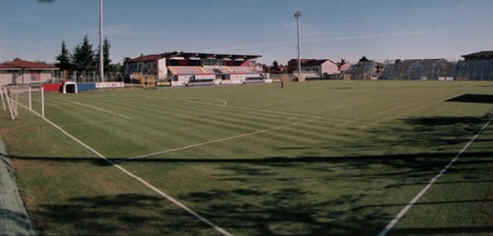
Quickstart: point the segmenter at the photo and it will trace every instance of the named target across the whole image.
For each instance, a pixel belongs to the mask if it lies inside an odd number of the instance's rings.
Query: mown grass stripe
[[[307,127],[308,123],[302,123],[298,124],[299,128],[295,130],[285,130],[285,132],[289,133],[293,133],[294,131],[294,134],[288,134],[290,135],[284,134],[280,134],[282,137],[282,135],[289,136],[296,136],[298,140],[302,139],[307,140],[311,143],[325,139],[325,135],[315,135],[316,133],[320,133],[322,128],[326,128],[318,125],[315,125],[311,127]],[[346,123],[351,123],[351,121],[346,121]],[[315,132],[304,132],[306,131],[310,131],[310,130]],[[182,111],[185,112],[189,112],[186,110]],[[306,138],[311,136],[311,139]],[[154,105],[152,106],[156,106],[158,105]],[[151,111],[155,109],[150,110]],[[145,105],[148,106],[150,105]]]
[[[164,198],[170,201],[184,210],[195,217],[202,222],[210,226],[223,235],[232,236],[232,235],[221,227],[215,224],[211,221],[189,208],[179,201],[162,191],[145,180],[134,174],[123,167],[113,162],[97,151],[59,126],[43,116],[36,112],[32,112],[37,116],[51,125],[65,135],[88,150],[95,154],[100,158],[104,160],[114,167],[120,170],[127,175],[133,178],[139,182],[152,190]],[[29,108],[21,104],[18,105],[25,109],[29,109]]]
[[[432,186],[440,177],[448,171],[448,170],[462,155],[490,124],[493,119],[489,119],[484,125],[472,138],[459,152],[437,175],[433,177],[425,187],[399,212],[377,236],[384,236],[388,234],[392,229],[404,216],[421,198]]]
[[[211,138],[197,136],[201,133],[199,133],[194,130],[196,132],[191,132],[184,134],[177,135],[172,139],[166,140],[166,142],[161,141],[161,143],[154,141],[149,148],[156,147],[161,147],[164,145],[170,146],[174,143],[177,145],[180,143],[186,143],[186,141],[190,142],[190,140],[198,140],[209,139]],[[161,132],[157,131],[155,125],[150,125],[150,127],[147,127],[143,130],[142,126],[135,126],[135,130],[147,135],[141,138],[146,141],[142,141],[149,143],[151,139],[149,137],[150,133],[156,133],[152,140],[163,140],[159,135],[161,135]],[[95,124],[98,128],[109,130],[117,130],[113,132],[123,133],[128,128],[128,124],[119,125],[120,122],[116,122],[110,125],[101,125]],[[119,137],[123,136],[124,137],[131,137],[137,135],[133,132],[127,130],[126,134],[119,135]],[[177,140],[175,139],[181,140],[180,142],[172,142]],[[202,126],[206,131],[208,127]],[[233,126],[228,126],[229,129]],[[218,130],[224,130],[223,128]],[[235,131],[239,132],[238,130]],[[134,120],[137,121],[137,119]],[[186,125],[186,123],[183,124]]]
[[[140,155],[130,159],[140,159],[155,156],[172,152],[180,151],[188,149],[206,145],[230,140],[245,137],[264,133],[276,130],[281,129],[295,125],[296,123],[291,123],[293,124],[284,125],[267,129],[246,133],[241,134],[229,137],[222,138],[208,141],[206,142],[198,143],[181,147],[177,148],[170,149],[164,150],[157,152]]]

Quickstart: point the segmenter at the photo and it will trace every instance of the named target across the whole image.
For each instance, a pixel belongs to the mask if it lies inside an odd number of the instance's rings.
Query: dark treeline
[[[99,48],[95,49],[93,45],[89,40],[87,34],[78,45],[74,47],[72,51],[68,49],[65,41],[62,41],[60,54],[56,58],[57,62],[57,66],[60,70],[67,71],[88,72],[97,71],[99,67]],[[118,72],[122,66],[119,64],[111,64],[110,53],[111,45],[108,39],[105,37],[103,45],[103,56],[104,68],[105,72]]]

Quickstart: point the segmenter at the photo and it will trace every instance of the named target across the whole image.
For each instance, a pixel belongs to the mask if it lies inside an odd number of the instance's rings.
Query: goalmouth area
[[[277,84],[193,88],[123,89],[101,90],[75,94],[44,93],[45,119],[41,115],[40,97],[33,91],[31,112],[26,106],[28,97],[19,97],[18,118],[12,121],[8,112],[0,111],[0,133],[7,146],[8,156],[14,167],[21,194],[39,232],[43,235],[382,235],[448,235],[452,234],[487,235],[492,233],[493,183],[493,128],[489,123],[493,113],[493,83],[472,81],[318,81],[303,83],[289,83],[283,89]]]

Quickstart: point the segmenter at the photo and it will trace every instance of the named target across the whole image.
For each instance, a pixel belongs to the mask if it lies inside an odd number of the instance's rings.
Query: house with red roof
[[[15,84],[23,84],[40,83],[44,83],[55,79],[55,72],[59,70],[56,66],[47,63],[27,61],[18,58],[1,64],[0,65],[0,85]]]

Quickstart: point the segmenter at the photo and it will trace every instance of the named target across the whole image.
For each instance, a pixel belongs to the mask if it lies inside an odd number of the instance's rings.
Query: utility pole
[[[100,61],[99,62],[99,66],[100,72],[101,82],[104,82],[104,68],[103,49],[103,42],[104,38],[103,31],[103,0],[99,0],[99,57]]]
[[[298,78],[300,81],[301,77],[301,55],[300,50],[301,52],[300,39],[300,19],[302,15],[300,10],[296,11],[296,12],[294,16],[296,18],[297,22],[297,44],[298,68]]]

